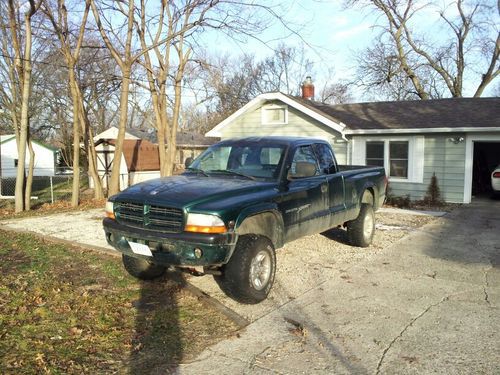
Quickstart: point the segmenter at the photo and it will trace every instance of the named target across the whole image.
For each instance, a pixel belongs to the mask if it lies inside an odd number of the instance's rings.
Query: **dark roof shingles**
[[[344,123],[348,129],[356,130],[363,129],[408,129],[419,128],[423,129],[438,128],[459,128],[468,127],[473,128],[500,127],[500,98],[459,98],[430,100],[362,103],[330,105],[294,97],[296,101],[332,120]]]

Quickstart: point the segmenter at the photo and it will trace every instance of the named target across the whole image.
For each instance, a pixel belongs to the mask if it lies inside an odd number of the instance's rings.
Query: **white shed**
[[[16,177],[18,161],[18,150],[15,135],[2,135],[0,138],[0,177]],[[32,140],[33,149],[35,154],[34,172],[34,176],[54,176],[56,171],[57,149],[34,140]],[[30,160],[30,156],[28,152],[26,153],[25,168],[28,169]]]

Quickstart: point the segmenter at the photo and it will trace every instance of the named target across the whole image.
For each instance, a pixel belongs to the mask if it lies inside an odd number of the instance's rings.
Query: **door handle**
[[[326,193],[328,190],[328,186],[325,182],[325,184],[321,184],[321,191],[322,193]]]

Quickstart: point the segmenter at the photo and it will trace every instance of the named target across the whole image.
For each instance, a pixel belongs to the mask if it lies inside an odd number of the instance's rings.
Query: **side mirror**
[[[194,160],[192,157],[189,157],[185,159],[185,164],[184,162],[185,168],[187,168],[191,165]]]
[[[306,178],[315,176],[317,171],[316,165],[315,163],[305,162],[296,162],[295,165],[295,173],[294,173],[290,170],[288,174],[288,179]]]

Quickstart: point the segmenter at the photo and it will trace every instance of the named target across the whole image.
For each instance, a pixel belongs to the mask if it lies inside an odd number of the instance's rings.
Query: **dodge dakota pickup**
[[[123,266],[130,274],[140,279],[155,279],[171,267],[199,275],[211,274],[224,292],[232,298],[242,303],[258,303],[267,297],[274,282],[276,263],[275,250],[298,238],[322,232],[335,227],[346,227],[350,244],[364,248],[371,243],[375,229],[374,213],[384,202],[387,183],[384,168],[376,167],[338,165],[330,144],[320,139],[281,137],[254,137],[221,141],[207,149],[180,175],[152,180],[131,186],[108,200],[103,224],[106,238],[109,244],[122,253]]]

